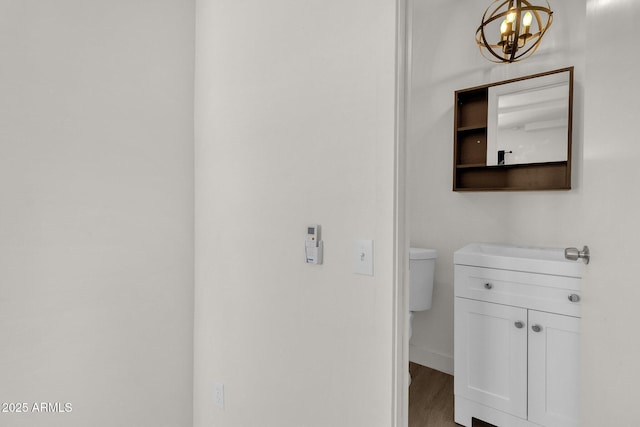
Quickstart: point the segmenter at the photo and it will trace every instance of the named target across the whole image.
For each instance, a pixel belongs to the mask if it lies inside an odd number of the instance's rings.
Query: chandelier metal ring
[[[489,6],[483,15],[481,24],[476,31],[476,41],[482,55],[487,59],[495,63],[514,62],[530,57],[538,48],[542,37],[552,24],[553,20],[553,13],[547,0],[545,0],[547,7],[533,5],[527,0],[495,0]],[[496,42],[490,41],[496,38],[500,38]],[[498,25],[502,18],[502,25]]]

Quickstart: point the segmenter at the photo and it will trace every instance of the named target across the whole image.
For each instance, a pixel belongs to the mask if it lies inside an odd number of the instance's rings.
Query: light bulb
[[[523,19],[522,24],[523,22],[523,26],[528,27],[531,25],[532,21],[532,16],[531,12],[527,11],[524,16]]]
[[[507,22],[512,23],[515,21],[516,17],[516,13],[514,9],[510,9],[510,11],[507,15],[506,20]]]
[[[504,35],[507,31],[507,20],[505,19],[502,23],[500,29],[501,34],[503,34]]]

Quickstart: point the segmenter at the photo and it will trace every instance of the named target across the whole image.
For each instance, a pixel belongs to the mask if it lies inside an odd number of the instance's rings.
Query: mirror
[[[573,67],[528,76],[462,90],[455,91],[454,128],[454,164],[453,191],[507,191],[566,190],[571,188],[571,152],[573,85]]]
[[[570,71],[566,70],[538,77],[521,80],[489,87],[488,92],[487,153],[486,165],[505,165],[567,161],[569,154],[570,131],[569,121],[570,99]]]

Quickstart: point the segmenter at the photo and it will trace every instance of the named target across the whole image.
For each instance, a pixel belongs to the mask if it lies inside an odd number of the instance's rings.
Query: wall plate
[[[373,276],[373,240],[357,240],[354,242],[353,257],[353,273],[355,274],[368,275]]]

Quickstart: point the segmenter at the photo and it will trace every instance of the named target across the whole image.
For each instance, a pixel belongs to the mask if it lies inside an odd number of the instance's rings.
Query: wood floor
[[[454,395],[453,376],[410,362],[409,369],[412,379],[409,391],[409,427],[460,427],[454,421]],[[474,420],[473,427],[492,427],[489,424]]]

